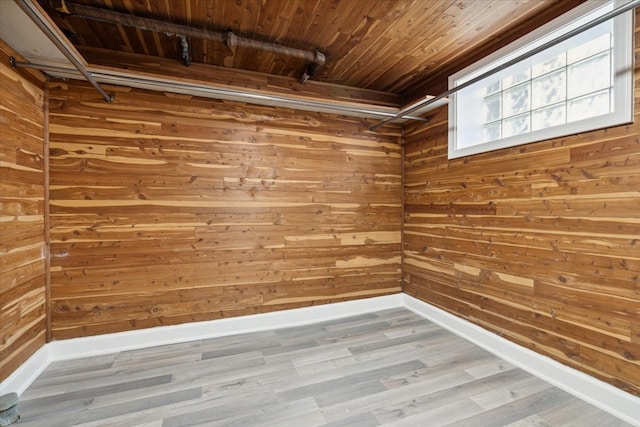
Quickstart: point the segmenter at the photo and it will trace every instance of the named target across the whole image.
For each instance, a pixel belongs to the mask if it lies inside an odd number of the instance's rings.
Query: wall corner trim
[[[391,295],[275,312],[131,331],[58,341],[48,342],[0,385],[0,393],[16,392],[20,395],[42,373],[51,362],[92,356],[168,344],[309,324],[393,308],[404,307],[484,349],[510,363],[635,426],[640,426],[640,398],[611,385],[512,342],[450,313],[408,295],[399,293]]]

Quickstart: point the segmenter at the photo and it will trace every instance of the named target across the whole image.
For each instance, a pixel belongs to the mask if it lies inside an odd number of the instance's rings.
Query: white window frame
[[[464,136],[457,126],[459,120],[464,120],[463,113],[457,111],[459,93],[452,93],[449,108],[449,132],[448,157],[451,159],[530,143],[624,124],[633,122],[633,107],[634,101],[633,78],[633,15],[631,10],[614,17],[614,55],[613,112],[583,120],[571,122],[483,143],[475,143],[463,140]],[[564,34],[577,26],[587,14],[606,7],[619,6],[622,2],[616,0],[606,1],[590,0],[563,15],[457,73],[449,77],[449,90],[454,88],[549,41],[550,35],[564,30]],[[486,80],[470,85],[470,88],[486,85]],[[466,114],[481,114],[477,111],[471,111]]]

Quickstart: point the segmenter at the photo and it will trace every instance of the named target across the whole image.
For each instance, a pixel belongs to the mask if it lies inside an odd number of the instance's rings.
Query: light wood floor
[[[604,426],[611,427],[628,425],[614,417],[516,368],[405,309],[399,308],[320,324],[205,340],[54,363],[22,394],[19,406],[22,419],[16,426],[195,426],[372,426],[383,425],[406,426]]]

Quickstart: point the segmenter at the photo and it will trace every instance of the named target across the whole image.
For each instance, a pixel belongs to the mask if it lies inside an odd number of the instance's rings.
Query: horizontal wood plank
[[[51,88],[50,125],[52,297],[52,329],[56,339],[262,312],[394,293],[400,291],[401,152],[400,133],[380,135],[370,131],[365,120],[169,95],[138,90],[121,90],[112,105],[91,101],[91,87],[76,83],[54,83]]]

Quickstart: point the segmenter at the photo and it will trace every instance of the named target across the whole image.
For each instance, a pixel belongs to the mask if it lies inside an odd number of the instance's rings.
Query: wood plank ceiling
[[[311,51],[319,50],[326,55],[326,64],[319,69],[313,80],[398,94],[407,100],[445,89],[447,76],[480,57],[579,4],[581,0],[217,0],[163,1],[159,0],[73,0],[78,3],[134,15],[217,32],[231,30],[238,36]],[[55,10],[62,0],[38,0],[76,46],[106,49],[181,60],[180,40],[170,35],[61,14]],[[189,40],[191,62],[298,78],[305,68],[304,60],[243,47],[229,47],[222,43],[193,38]],[[106,55],[102,52],[86,59],[96,64]]]

